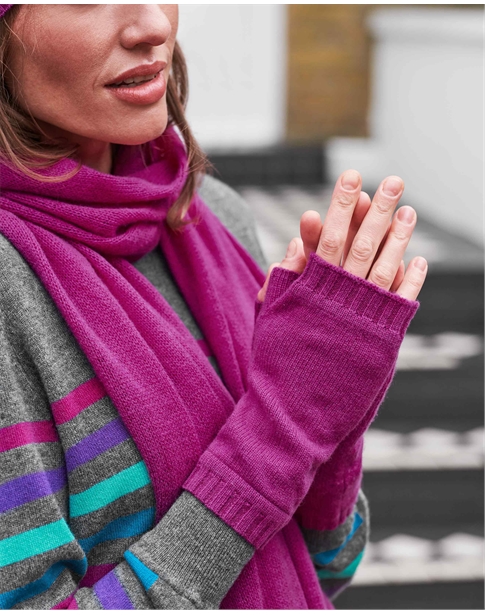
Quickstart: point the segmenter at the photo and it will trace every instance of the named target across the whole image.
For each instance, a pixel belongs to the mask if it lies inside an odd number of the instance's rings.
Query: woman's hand
[[[394,176],[387,177],[381,184],[372,201],[367,193],[361,191],[362,180],[358,171],[350,170],[342,174],[337,181],[324,223],[322,223],[318,212],[309,210],[302,215],[300,221],[301,238],[292,239],[285,257],[281,263],[274,263],[270,266],[266,280],[258,295],[259,301],[264,301],[267,286],[272,269],[277,266],[301,273],[311,252],[315,252],[323,259],[398,295],[415,301],[426,279],[427,263],[423,257],[414,257],[406,269],[402,259],[416,224],[416,211],[408,206],[402,207],[392,216],[404,189],[402,178]]]

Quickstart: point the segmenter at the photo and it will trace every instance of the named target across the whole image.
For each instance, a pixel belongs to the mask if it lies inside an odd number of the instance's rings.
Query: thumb
[[[263,302],[265,298],[268,284],[272,270],[276,267],[280,267],[297,273],[301,273],[305,267],[306,263],[306,259],[304,249],[303,242],[300,237],[296,238],[293,238],[290,242],[284,259],[279,264],[278,262],[272,263],[268,269],[267,276],[263,286],[258,293],[257,297],[259,301]]]
[[[281,262],[279,267],[293,271],[299,274],[302,273],[306,265],[307,260],[305,254],[303,240],[299,237],[295,237],[290,242],[285,257]]]
[[[272,270],[277,266],[280,266],[280,263],[276,262],[270,265],[267,272],[267,276],[264,283],[262,287],[258,293],[257,298],[259,301],[264,302],[269,281]]]

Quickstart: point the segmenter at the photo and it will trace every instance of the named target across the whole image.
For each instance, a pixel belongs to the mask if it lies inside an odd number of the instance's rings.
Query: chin
[[[116,135],[111,139],[106,139],[109,141],[124,145],[139,145],[150,141],[159,137],[166,130],[168,123],[167,116],[162,121],[152,122],[148,125],[144,122],[137,125],[136,121],[131,123],[129,133],[126,132],[121,134]]]

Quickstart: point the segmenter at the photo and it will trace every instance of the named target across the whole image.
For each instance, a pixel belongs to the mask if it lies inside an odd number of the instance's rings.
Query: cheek
[[[72,96],[81,89],[85,90],[88,80],[92,79],[94,58],[90,56],[96,51],[96,44],[91,44],[87,41],[85,32],[81,33],[77,30],[72,31],[68,28],[48,27],[44,24],[41,31],[37,35],[30,49],[27,48],[23,63],[23,83],[26,89],[25,94],[27,99],[34,97],[39,100],[35,92],[42,94],[43,100],[49,100],[53,103],[62,98]]]
[[[92,72],[92,62],[86,51],[93,48],[87,44],[81,45],[81,41],[77,41],[76,37],[68,36],[65,32],[60,36],[58,36],[55,40],[47,38],[47,42],[43,47],[42,52],[37,59],[37,63],[41,68],[41,72],[45,77],[49,83],[53,83],[58,87],[68,88],[84,79],[87,73],[88,66]]]

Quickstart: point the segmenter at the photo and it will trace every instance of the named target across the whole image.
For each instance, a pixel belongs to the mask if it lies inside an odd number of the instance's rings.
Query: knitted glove
[[[376,418],[377,412],[392,381],[395,373],[396,364],[394,364],[389,374],[370,407],[364,415],[360,422],[338,446],[328,461],[319,467],[309,490],[294,515],[301,527],[316,530],[333,530],[342,524],[352,512],[357,500],[362,480],[362,461],[364,441],[364,434],[372,421]],[[271,287],[270,301],[273,301],[283,294],[300,275],[293,271],[280,268]],[[256,320],[265,302],[255,299],[255,318]]]
[[[342,524],[352,512],[357,500],[362,481],[364,436],[371,422],[375,419],[378,409],[393,378],[395,369],[393,368],[387,378],[370,407],[359,424],[338,446],[328,461],[320,466],[317,471],[311,487],[295,513],[295,518],[302,528],[315,530],[333,530]]]
[[[330,460],[339,445],[357,428],[365,430],[374,416],[369,411],[379,391],[390,383],[389,375],[396,361],[404,334],[420,303],[402,298],[325,261],[313,252],[302,274],[289,285],[286,270],[277,267],[272,270],[265,300],[255,324],[251,359],[248,370],[248,389],[183,486],[190,491],[256,548],[260,548],[290,520],[310,488],[319,467]]]

